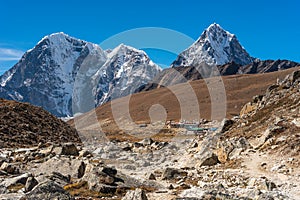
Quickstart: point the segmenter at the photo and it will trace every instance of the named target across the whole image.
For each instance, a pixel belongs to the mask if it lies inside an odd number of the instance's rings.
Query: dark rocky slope
[[[48,112],[39,107],[33,106],[29,104],[6,100],[0,98],[0,148],[13,147],[27,147],[37,145],[41,142],[43,144],[49,142],[53,143],[72,142],[80,143],[80,139],[78,135],[76,130],[61,120],[52,115]]]

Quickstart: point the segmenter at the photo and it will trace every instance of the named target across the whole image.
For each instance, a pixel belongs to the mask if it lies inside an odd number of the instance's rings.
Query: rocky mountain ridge
[[[247,65],[241,65],[234,62],[227,63],[223,65],[217,65],[215,69],[216,70],[212,70],[210,66],[204,63],[203,63],[196,67],[191,67],[186,66],[176,67],[165,69],[154,78],[152,82],[138,89],[138,91],[147,91],[161,87],[165,87],[178,84],[201,79],[209,77],[220,76],[225,76],[243,74],[257,74],[273,72],[279,71],[296,67],[300,65],[299,63],[287,60],[267,60],[263,61],[258,59]]]

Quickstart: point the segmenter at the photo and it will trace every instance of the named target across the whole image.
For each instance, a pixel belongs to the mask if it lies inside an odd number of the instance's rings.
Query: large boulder
[[[216,135],[208,136],[202,142],[199,146],[198,145],[197,151],[193,156],[197,163],[196,162],[196,167],[206,166],[210,166],[215,165],[219,163],[218,157],[215,152],[215,151],[217,147],[217,142],[219,139],[219,137],[222,132],[218,132]]]
[[[86,165],[83,160],[79,159],[72,159],[68,157],[54,157],[39,165],[36,169],[32,170],[33,173],[37,174],[41,174],[49,176],[53,176],[53,172],[55,173],[59,173],[66,177],[70,176],[72,178],[80,178],[84,175],[85,171],[85,165]]]

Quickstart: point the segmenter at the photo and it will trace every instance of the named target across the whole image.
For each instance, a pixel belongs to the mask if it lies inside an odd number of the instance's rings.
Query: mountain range
[[[73,115],[73,108],[77,112],[85,112],[94,107],[115,98],[127,95],[135,90],[134,85],[145,84],[156,76],[162,69],[151,61],[145,52],[122,44],[110,52],[103,51],[98,45],[71,37],[63,33],[56,33],[45,37],[32,49],[26,52],[22,57],[18,63],[0,77],[0,97],[20,101],[29,102],[35,105],[40,106],[52,113],[60,117]]]
[[[214,23],[208,27],[194,43],[180,54],[168,69],[163,70],[151,60],[147,54],[143,51],[121,44],[112,50],[104,50],[98,45],[72,37],[63,33],[55,33],[45,37],[32,49],[27,51],[17,63],[0,77],[0,97],[29,103],[42,107],[58,117],[72,116],[77,113],[86,112],[108,101],[137,92],[180,83],[192,80],[196,80],[215,75],[210,72],[213,67],[217,67],[219,75],[248,74],[271,72],[298,66],[296,62],[281,60],[274,61],[270,60],[264,61],[251,57],[239,42],[236,36],[223,29],[220,25]]]

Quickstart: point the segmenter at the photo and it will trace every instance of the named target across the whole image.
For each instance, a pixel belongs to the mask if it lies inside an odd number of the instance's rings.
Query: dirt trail
[[[263,154],[259,152],[252,152],[254,153],[249,153],[249,154],[244,160],[241,165],[245,167],[245,173],[248,173],[251,177],[256,178],[265,177],[273,182],[277,185],[282,185],[282,189],[283,188],[288,192],[289,196],[295,199],[299,199],[300,195],[300,186],[299,184],[300,180],[299,173],[300,175],[300,170],[296,168],[292,172],[287,174],[281,173],[277,171],[271,169],[275,166],[280,166],[282,162],[283,163],[285,162],[284,158],[277,157],[269,154]]]

